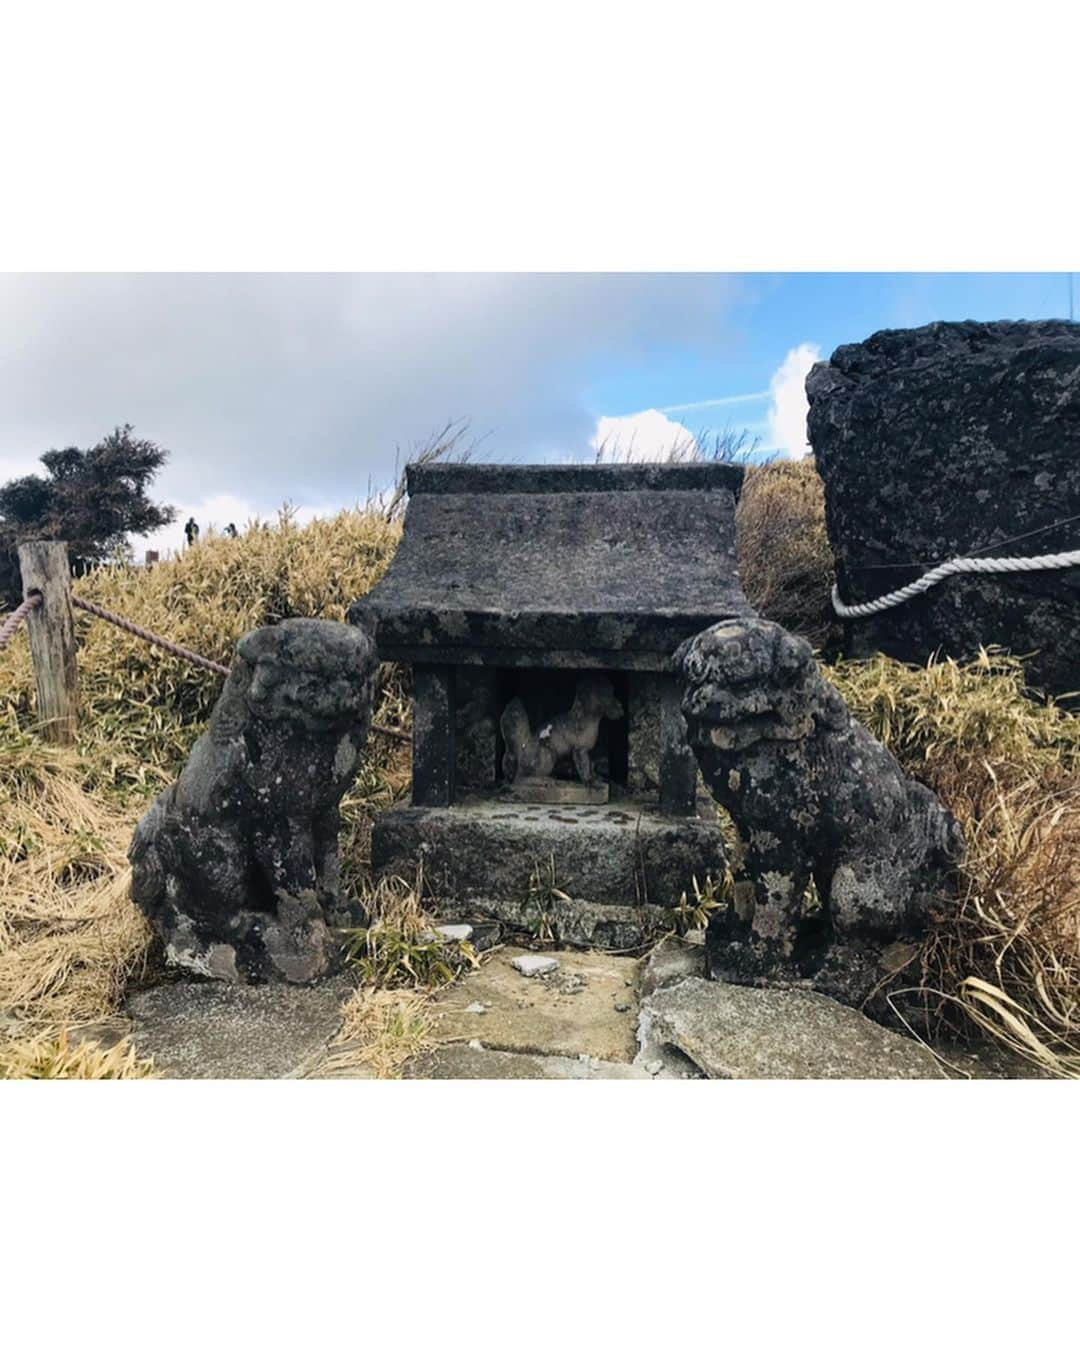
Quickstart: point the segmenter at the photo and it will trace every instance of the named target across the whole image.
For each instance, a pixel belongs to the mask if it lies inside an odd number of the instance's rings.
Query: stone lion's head
[[[820,703],[824,712],[828,693],[818,671],[810,643],[774,623],[756,619],[733,619],[714,625],[682,645],[675,654],[675,667],[684,680],[683,711],[692,732],[699,740],[703,734],[719,749],[737,749],[761,739],[797,739],[812,733],[814,704]],[[820,686],[820,698],[815,699],[815,686]]]
[[[314,730],[350,724],[364,719],[371,705],[371,683],[377,664],[376,648],[364,630],[328,621],[301,618],[286,620],[275,626],[257,629],[241,638],[236,649],[247,675],[243,698],[253,717],[269,721],[295,720]]]

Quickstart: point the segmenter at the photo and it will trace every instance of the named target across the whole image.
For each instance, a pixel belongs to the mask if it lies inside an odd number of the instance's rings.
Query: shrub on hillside
[[[784,460],[748,467],[736,515],[737,549],[741,584],[752,605],[764,616],[807,638],[817,649],[825,648],[838,632],[830,598],[835,566],[825,527],[823,484],[810,458],[797,461]]]
[[[131,424],[118,427],[91,449],[52,450],[40,457],[47,475],[28,475],[0,486],[0,602],[12,608],[21,600],[22,590],[17,555],[17,541],[34,536],[68,540],[71,563],[78,575],[127,547],[128,534],[148,534],[173,520],[175,508],[152,502],[147,494],[168,453],[152,442],[134,437]]]

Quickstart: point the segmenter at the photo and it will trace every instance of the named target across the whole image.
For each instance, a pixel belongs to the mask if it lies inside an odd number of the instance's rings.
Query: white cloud
[[[632,415],[599,418],[589,446],[605,461],[651,461],[687,457],[696,450],[696,439],[683,425],[670,419],[657,409],[649,409]]]
[[[152,494],[188,513],[213,493],[253,501],[265,516],[281,501],[351,503],[392,481],[397,448],[404,453],[450,419],[468,418],[491,458],[549,459],[586,444],[596,422],[584,393],[599,370],[620,364],[646,369],[654,353],[677,344],[698,359],[720,358],[740,283],[718,274],[165,274],[0,274],[0,458],[20,469],[54,446],[91,446],[122,421],[171,452]]]
[[[780,451],[790,458],[797,459],[809,453],[806,430],[808,404],[805,392],[805,379],[812,365],[821,358],[819,348],[812,343],[803,343],[788,352],[784,360],[771,377],[770,384],[771,404],[767,416],[768,448]]]

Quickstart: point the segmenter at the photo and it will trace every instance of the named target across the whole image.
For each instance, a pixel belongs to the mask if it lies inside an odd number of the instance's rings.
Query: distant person
[[[226,537],[234,539],[238,538],[238,533],[235,524],[230,522],[227,526],[224,532]]]
[[[197,540],[199,536],[199,527],[193,516],[191,516],[185,526],[184,531],[188,546],[192,546]]]

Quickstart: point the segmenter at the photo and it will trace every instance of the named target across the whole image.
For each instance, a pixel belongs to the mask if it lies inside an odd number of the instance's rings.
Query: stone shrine
[[[697,767],[682,714],[672,656],[681,643],[718,621],[752,616],[736,572],[734,516],[743,469],[722,462],[673,465],[413,465],[408,470],[409,502],[401,545],[382,581],[350,610],[349,620],[373,632],[381,659],[411,665],[414,691],[412,800],[378,817],[371,837],[373,870],[409,875],[422,859],[426,888],[445,917],[487,917],[573,943],[628,947],[640,941],[693,884],[724,874],[725,856],[714,807],[704,792],[699,806]]]

